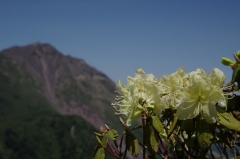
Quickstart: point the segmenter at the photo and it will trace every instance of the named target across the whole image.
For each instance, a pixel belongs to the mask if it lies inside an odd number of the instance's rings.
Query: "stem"
[[[116,153],[111,144],[108,140],[107,142],[108,146],[109,146],[114,154],[116,154]]]
[[[119,151],[121,157],[122,155],[122,146],[123,136],[125,135],[122,135],[120,143],[119,147],[120,145],[120,153]]]
[[[145,159],[146,149],[145,147],[146,143],[146,133],[145,132],[146,126],[144,118],[145,116],[144,117],[144,112],[142,112],[142,119],[143,133],[143,159]]]
[[[164,155],[163,154],[163,153],[160,147],[159,146],[158,151],[161,155],[160,156]]]
[[[127,149],[127,145],[125,148],[123,159],[126,159]]]
[[[222,153],[220,149],[218,144],[215,144],[215,145],[218,150],[220,154],[221,159],[222,159]]]
[[[233,149],[234,153],[234,159],[236,159],[236,149],[235,145],[237,136],[237,132],[235,130],[234,138],[233,147],[234,145]]]
[[[222,151],[226,158],[227,159],[229,159],[226,149],[226,145],[222,143],[223,145],[222,147],[221,143],[218,142],[220,141],[217,142]],[[226,130],[223,131],[220,127],[220,132],[222,135],[225,131]]]
[[[226,149],[226,145],[224,145],[223,150],[223,152],[226,157],[226,159],[229,159]]]
[[[120,152],[120,149],[119,144],[118,146],[116,139],[114,142],[116,149],[117,147],[118,152]]]
[[[187,153],[189,159],[189,157],[192,158],[190,157],[194,158],[198,158],[196,157],[198,156],[190,154],[188,150],[186,148],[184,143],[182,143],[181,146],[183,150]]]
[[[163,158],[164,159],[165,159],[165,157],[162,153],[160,148],[158,148],[158,150],[157,154]]]
[[[160,136],[158,133],[158,137],[162,146],[164,150],[164,155],[168,155],[168,151]],[[155,128],[154,130],[156,131]]]
[[[211,156],[213,159],[215,158],[212,151],[211,147],[209,148]]]
[[[120,159],[120,157],[116,154],[114,154],[107,149],[108,148],[103,147],[105,151],[109,153],[111,155],[118,159]]]
[[[170,144],[174,147],[173,156],[174,159],[178,159],[178,155],[177,155],[175,146],[174,145],[172,140],[170,140]]]

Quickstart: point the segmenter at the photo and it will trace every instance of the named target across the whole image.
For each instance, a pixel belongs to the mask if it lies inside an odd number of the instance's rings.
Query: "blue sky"
[[[170,74],[180,67],[185,67],[187,72],[193,71],[197,68],[202,68],[207,72],[212,72],[212,68],[216,67],[222,70],[230,81],[231,76],[231,69],[220,64],[220,57],[233,57],[232,54],[240,50],[240,0],[198,0],[174,0],[170,1],[164,0],[89,0],[60,0],[56,1],[50,0],[20,0],[0,0],[0,51],[15,45],[21,46],[30,44],[37,41],[51,44],[57,49],[64,54],[83,59],[92,66],[103,72],[114,81],[121,79],[124,83],[127,76],[133,76],[134,72],[137,68],[141,68],[147,73],[153,73],[158,79],[164,74]]]

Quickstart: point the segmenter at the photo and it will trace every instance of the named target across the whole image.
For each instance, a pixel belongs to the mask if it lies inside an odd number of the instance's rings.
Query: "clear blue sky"
[[[114,81],[120,79],[124,82],[127,76],[133,76],[135,70],[140,67],[147,73],[152,73],[159,78],[164,74],[169,74],[173,72],[178,68],[184,66],[187,72],[193,71],[197,68],[202,68],[208,72],[212,72],[212,68],[216,67],[222,69],[229,81],[231,76],[231,69],[220,64],[220,57],[233,57],[232,54],[240,50],[240,0],[175,0],[170,1],[164,0],[77,0],[38,0],[0,0],[0,51],[15,45],[23,46],[38,41],[42,43],[50,43],[57,49],[64,54],[83,59],[92,66],[103,72]]]

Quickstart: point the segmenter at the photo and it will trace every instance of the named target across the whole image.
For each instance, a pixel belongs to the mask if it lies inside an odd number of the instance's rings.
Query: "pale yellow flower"
[[[161,79],[160,80],[159,85],[160,83],[161,87],[162,98],[165,99],[169,107],[176,109],[180,103],[179,104],[179,99],[180,101],[182,97],[181,93],[182,89],[184,89],[185,82],[184,82],[185,68],[182,67],[182,68],[177,69],[177,71],[169,75],[163,75]]]
[[[135,73],[134,77],[128,77],[127,80],[127,84],[126,86],[119,81],[118,80],[117,85],[121,88],[121,92],[120,96],[117,97],[117,102],[112,104],[116,109],[117,110],[117,114],[122,114],[126,115],[127,125],[131,125],[131,120],[133,120],[137,118],[141,115],[142,111],[142,108],[146,109],[147,111],[152,112],[159,115],[165,108],[166,105],[163,100],[162,102],[159,96],[159,90],[158,81],[156,77],[154,75],[150,74],[146,74],[142,69],[137,69]]]
[[[211,74],[206,73],[201,69],[197,69],[197,70],[189,73],[188,75],[189,79],[189,83],[187,88],[183,91],[184,99],[183,97],[181,103],[179,106],[176,113],[179,119],[182,120],[191,119],[196,117],[197,115],[202,114],[202,115],[206,122],[211,123],[212,123],[216,122],[217,118],[217,112],[215,104],[218,102],[221,103],[222,106],[226,107],[226,103],[223,92],[221,86],[222,82],[221,84],[215,83],[220,79],[221,83],[225,76],[218,70],[220,69],[214,69],[213,73]]]
[[[226,78],[224,74],[221,70],[217,68],[213,68],[213,71],[211,75],[208,77],[210,77],[209,81],[210,80],[212,86],[221,87],[222,87]]]

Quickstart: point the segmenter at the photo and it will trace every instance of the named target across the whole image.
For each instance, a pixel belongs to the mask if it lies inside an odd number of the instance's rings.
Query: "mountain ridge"
[[[76,115],[80,116],[90,123],[96,128],[105,123],[112,125],[109,121],[109,114],[114,114],[114,110],[111,106],[111,102],[114,98],[114,92],[116,88],[115,84],[103,73],[99,71],[95,68],[89,65],[82,59],[72,57],[68,55],[64,55],[56,49],[51,44],[43,44],[36,42],[32,44],[24,46],[15,46],[1,51],[0,54],[5,56],[11,59],[17,63],[33,77],[37,81],[38,91],[49,101],[54,105],[60,114],[65,115]]]
[[[81,158],[88,159],[92,152],[89,148],[95,146],[95,137],[91,134],[96,130],[91,124],[79,116],[69,115],[64,116],[59,114],[54,106],[47,99],[43,97],[37,89],[38,85],[33,77],[28,73],[17,63],[13,60],[6,57],[0,54],[0,122],[0,159],[16,159],[20,158],[29,159],[44,159],[49,158],[53,159],[68,158],[77,159]],[[71,131],[73,127],[75,128],[73,132]]]

